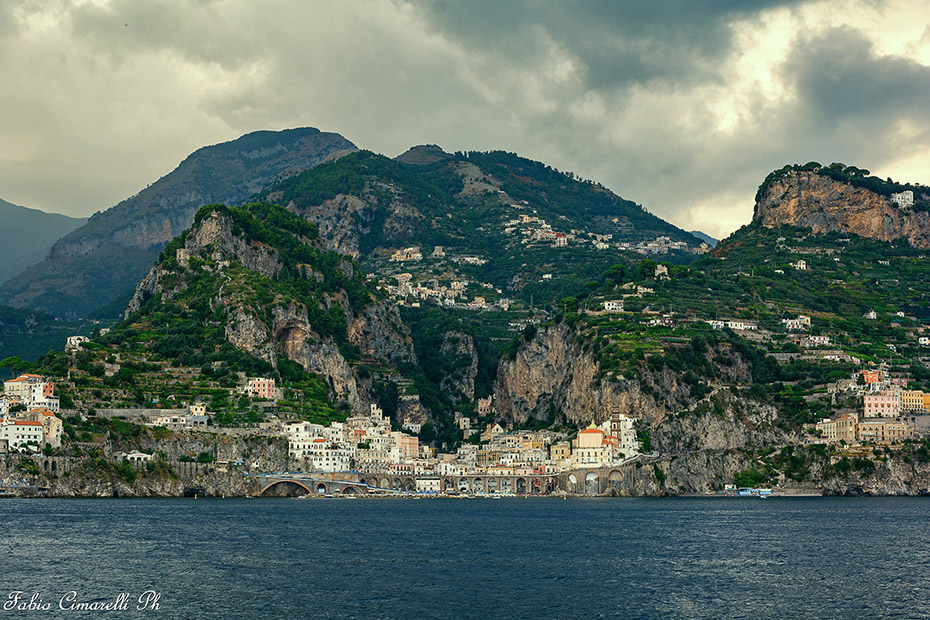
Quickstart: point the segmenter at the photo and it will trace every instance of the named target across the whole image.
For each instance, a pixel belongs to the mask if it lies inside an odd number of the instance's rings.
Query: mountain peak
[[[445,152],[442,148],[437,145],[417,145],[409,149],[404,153],[394,158],[398,161],[409,164],[418,165],[426,165],[453,158],[452,154]]]

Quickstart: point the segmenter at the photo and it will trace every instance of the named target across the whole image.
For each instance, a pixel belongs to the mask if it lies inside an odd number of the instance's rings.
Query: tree
[[[654,278],[656,268],[658,264],[655,260],[649,259],[644,259],[640,261],[638,269],[640,277],[643,279]]]

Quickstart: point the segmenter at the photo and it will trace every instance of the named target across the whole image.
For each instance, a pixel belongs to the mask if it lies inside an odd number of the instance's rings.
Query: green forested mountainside
[[[273,375],[287,386],[286,408],[310,420],[340,419],[353,407],[328,378],[308,371],[279,348],[275,357],[257,344],[236,346],[230,332],[243,332],[242,308],[269,333],[280,327],[280,312],[295,302],[307,306],[307,341],[333,343],[326,359],[342,361],[366,398],[400,421],[403,403],[415,399],[428,419],[420,438],[448,448],[463,440],[454,414],[474,416],[476,399],[497,393],[529,349],[534,366],[567,366],[567,374],[536,402],[536,411],[512,421],[517,425],[574,427],[584,422],[560,410],[575,373],[591,372],[585,391],[612,397],[611,406],[643,408],[652,415],[666,407],[678,417],[756,414],[769,407],[784,438],[839,408],[857,406],[848,396],[831,397],[826,386],[879,364],[917,389],[930,387],[930,348],[919,343],[930,320],[930,267],[924,252],[901,240],[892,243],[837,233],[816,234],[805,227],[746,225],[700,258],[680,250],[648,254],[635,244],[660,234],[690,244],[694,239],[595,185],[507,154],[445,154],[433,148],[405,155],[400,162],[361,151],[274,184],[265,197],[288,204],[256,203],[243,207],[209,206],[198,211],[192,226],[160,252],[156,285],[141,283],[129,317],[85,348],[66,394],[75,401],[104,404],[206,399],[221,412],[222,423],[262,419],[250,404],[228,398],[228,389],[244,375]],[[350,322],[375,305],[385,313],[377,329],[408,336],[411,353],[390,359],[361,351]],[[561,248],[518,231],[542,220],[567,232],[600,222],[606,250],[587,242]],[[390,261],[390,256],[407,245],[420,245],[421,257]],[[457,281],[470,302],[440,297]],[[249,257],[229,255],[230,246],[265,258],[264,271]],[[437,296],[397,293],[405,281]],[[516,379],[505,398],[533,400],[512,391],[533,387]],[[809,316],[810,326],[790,330],[783,321]],[[623,309],[604,312],[604,301],[623,301]],[[557,339],[552,327],[569,330],[570,342]],[[357,260],[332,248],[357,250]],[[56,356],[41,363],[55,369]]]
[[[924,252],[901,242],[895,244],[833,233],[818,235],[807,229],[789,227],[767,228],[753,224],[740,229],[710,253],[687,267],[647,260],[613,266],[575,294],[562,299],[555,321],[568,323],[599,363],[599,380],[641,380],[644,374],[669,371],[689,386],[691,399],[696,402],[719,387],[729,386],[760,402],[775,404],[786,425],[811,423],[833,412],[836,405],[824,392],[826,383],[853,376],[861,369],[884,365],[897,376],[906,377],[914,389],[930,389],[930,348],[918,342],[930,320],[930,264]],[[712,329],[709,320],[736,321],[756,326],[753,330]],[[810,316],[810,327],[790,332],[782,320]],[[737,359],[749,369],[742,382],[726,378]],[[623,299],[624,313],[601,313],[603,301]],[[520,345],[518,340],[504,351],[505,356],[514,356]],[[807,342],[812,337],[828,340]]]
[[[337,134],[325,133],[313,128],[301,128],[278,132],[264,131],[251,133],[230,142],[201,148],[189,156],[173,171],[115,206],[95,214],[83,225],[56,242],[46,258],[0,287],[0,304],[41,310],[62,318],[83,317],[123,296],[148,271],[161,248],[190,225],[197,209],[207,203],[241,204],[277,177],[313,167],[338,152],[355,150],[355,145]]]
[[[295,413],[307,419],[323,422],[344,417],[347,409],[336,402],[322,379],[304,371],[299,364],[281,354],[270,361],[233,345],[228,332],[236,327],[234,313],[244,307],[270,329],[274,309],[298,299],[318,337],[331,338],[349,358],[357,354],[347,340],[345,312],[331,300],[340,297],[351,307],[361,309],[373,299],[373,291],[351,260],[315,245],[316,226],[275,205],[255,203],[244,207],[208,206],[197,211],[193,227],[178,237],[161,252],[156,287],[151,295],[141,297],[139,307],[77,354],[77,367],[62,388],[69,399],[88,406],[147,405],[203,400],[219,413],[220,423],[262,420],[248,402],[230,398],[228,389],[240,383],[240,375],[276,377],[285,385],[286,402]],[[232,235],[249,247],[265,250],[270,260],[281,267],[272,277],[244,266],[240,257],[217,251],[222,239],[179,262],[177,254],[202,223],[213,216],[231,222]],[[54,374],[56,359],[44,360],[42,371]]]
[[[427,155],[424,149],[394,160],[363,150],[274,184],[264,195],[319,223],[325,237],[332,229],[338,249],[355,253],[370,272],[383,275],[411,268],[411,264],[393,265],[387,260],[393,251],[409,246],[420,247],[426,259],[437,245],[446,253],[445,259],[429,266],[430,272],[450,278],[463,276],[501,288],[505,296],[549,304],[616,261],[616,256],[631,252],[634,245],[661,237],[697,248],[702,241],[599,185],[506,152],[443,154],[432,146]],[[694,255],[675,249],[668,255],[676,262],[689,262]],[[555,235],[567,237],[565,247],[556,247]],[[595,248],[596,235],[602,237],[604,248]],[[479,264],[463,262],[465,256],[475,258]],[[346,196],[358,199],[346,207]],[[526,231],[539,232],[539,238],[529,236]]]
[[[16,205],[0,199],[0,231],[4,232],[3,241],[0,245],[0,285],[28,267],[41,261],[45,258],[53,244],[59,239],[84,224],[88,218],[75,218],[59,214],[49,213]]]
[[[58,320],[50,315],[32,310],[26,310],[0,306],[0,359],[16,357],[29,361],[34,361],[48,352],[54,350],[59,351],[63,350],[68,336],[77,335],[90,336],[99,325],[106,325],[110,322],[99,323],[91,320],[65,321]]]

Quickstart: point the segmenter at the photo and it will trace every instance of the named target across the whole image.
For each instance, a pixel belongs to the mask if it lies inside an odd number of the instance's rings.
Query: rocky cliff
[[[325,252],[306,222],[271,204],[256,207],[268,221],[261,221],[246,210],[230,210],[221,206],[204,208],[195,225],[170,247],[175,256],[166,256],[139,283],[127,309],[126,318],[158,312],[162,304],[177,303],[190,307],[209,303],[209,313],[221,312],[224,339],[241,351],[277,367],[283,356],[322,378],[335,398],[344,399],[354,411],[364,411],[370,400],[360,388],[356,372],[346,357],[345,345],[356,347],[359,355],[380,364],[417,363],[411,339],[395,305],[374,298],[349,260]],[[281,222],[282,217],[303,233],[272,228],[269,233],[268,222]],[[272,244],[277,238],[280,248]]]
[[[811,228],[815,233],[836,232],[885,241],[903,238],[916,247],[930,248],[930,213],[897,206],[887,197],[865,188],[824,175],[812,170],[793,170],[771,181],[761,190],[755,206],[754,220],[767,227],[787,225]],[[921,199],[919,192],[915,199]]]
[[[311,127],[277,132],[264,131],[248,134],[231,142],[202,148],[189,156],[173,171],[133,196],[92,217],[86,224],[57,241],[44,261],[30,268],[0,289],[0,299],[10,305],[44,310],[59,316],[74,314],[81,316],[112,301],[130,289],[147,272],[162,246],[190,225],[199,206],[214,203],[239,204],[257,193],[276,178],[314,167],[337,154],[357,150],[353,144],[338,134],[321,132]]]
[[[639,418],[652,435],[653,449],[666,455],[697,450],[727,450],[746,446],[788,443],[798,438],[779,425],[775,409],[755,402],[724,388],[719,388],[700,399],[695,399],[680,373],[668,369],[654,370],[644,363],[636,379],[608,376],[603,373],[590,347],[585,347],[577,332],[563,322],[539,330],[529,342],[524,342],[512,359],[503,359],[499,366],[496,383],[497,409],[503,421],[523,422],[529,418],[549,418],[560,415],[576,425],[602,422],[614,412]],[[720,371],[726,373],[725,382],[733,383],[750,381],[749,369],[744,361],[724,347],[720,350],[707,349],[706,355],[717,360]]]

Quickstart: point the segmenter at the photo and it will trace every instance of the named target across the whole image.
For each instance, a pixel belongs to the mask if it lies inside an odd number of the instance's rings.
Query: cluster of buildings
[[[41,375],[24,374],[4,382],[4,391],[0,398],[0,450],[23,449],[37,451],[48,445],[55,449],[61,445],[63,423],[56,413],[60,410],[58,397],[54,396],[54,384],[45,380]]]
[[[617,244],[618,249],[636,252],[642,254],[657,254],[662,255],[667,254],[672,251],[685,251],[697,254],[702,254],[707,252],[711,248],[705,243],[701,243],[698,247],[690,246],[685,242],[681,241],[672,241],[670,237],[666,236],[660,236],[651,241],[644,241],[637,244],[622,242]]]
[[[290,457],[303,465],[306,470],[328,472],[356,470],[370,473],[421,474],[432,469],[428,463],[434,452],[427,446],[420,446],[418,438],[403,432],[392,430],[390,421],[377,405],[372,404],[369,415],[349,417],[345,422],[335,422],[327,426],[300,421],[286,424],[283,433],[288,440]]]
[[[418,283],[413,281],[413,275],[409,273],[402,273],[393,275],[397,283],[378,286],[387,291],[389,295],[402,303],[412,299],[414,305],[418,305],[420,301],[432,302],[442,306],[469,309],[486,309],[497,308],[505,311],[510,308],[511,299],[500,297],[493,301],[489,299],[484,295],[469,295],[468,290],[469,282],[465,280],[452,280],[448,286],[440,285],[438,278],[432,278],[425,282]],[[501,289],[494,289],[492,285],[478,282],[479,287],[491,289],[500,296]]]
[[[60,399],[54,395],[55,384],[47,380],[40,375],[23,374],[15,378],[4,382],[4,389],[3,394],[0,398],[0,414],[8,413],[9,409],[17,405],[21,405],[28,409],[47,409],[57,413],[60,409]]]
[[[420,248],[415,246],[396,250],[391,256],[389,260],[392,262],[419,262],[423,257]]]
[[[453,454],[441,454],[435,470],[438,475],[462,475],[477,474],[500,475],[549,474],[574,469],[602,467],[618,464],[638,455],[640,451],[633,418],[616,413],[600,425],[590,425],[569,442],[565,434],[546,430],[509,432],[496,423],[489,425],[481,435],[481,443],[463,445]],[[468,418],[461,418],[459,422],[464,431],[470,424]]]
[[[930,433],[930,394],[919,390],[906,390],[907,379],[888,377],[883,368],[854,374],[848,379],[837,382],[830,387],[832,391],[855,391],[862,396],[862,408],[858,411],[840,413],[816,423],[815,429],[820,437],[830,443],[838,443],[844,440],[847,444],[868,442],[891,443],[911,437]]]
[[[419,444],[418,438],[405,432],[391,430],[390,421],[376,405],[371,405],[370,415],[352,417],[341,423],[333,423],[327,426],[300,421],[285,424],[283,432],[289,442],[289,454],[304,470],[322,472],[355,471],[371,474],[407,474],[419,476],[440,476],[480,474],[495,475],[523,475],[558,472],[567,469],[607,466],[620,463],[640,453],[633,419],[621,414],[613,415],[601,425],[592,425],[578,433],[575,439],[568,441],[565,434],[545,430],[508,432],[500,424],[492,423],[482,432],[478,443],[466,443],[453,454],[436,454],[431,448]],[[476,433],[471,418],[460,415],[456,420],[467,440]],[[490,398],[479,401],[479,414],[490,412],[492,402]],[[407,431],[416,432],[419,426],[409,421],[404,426]]]

